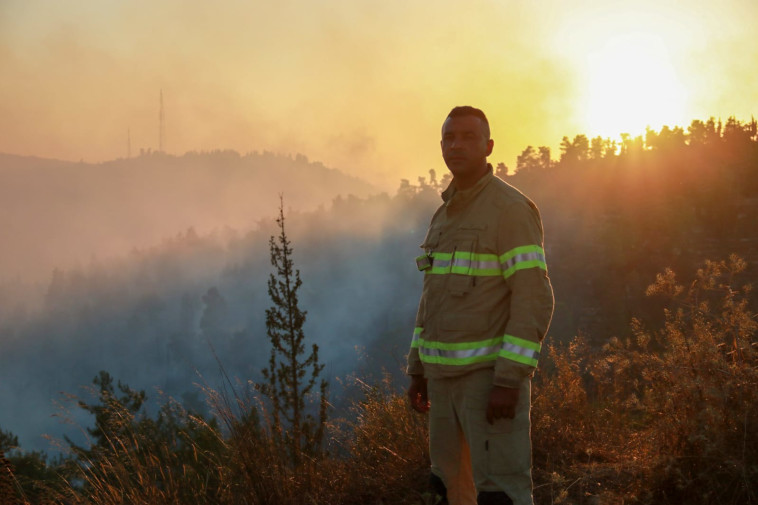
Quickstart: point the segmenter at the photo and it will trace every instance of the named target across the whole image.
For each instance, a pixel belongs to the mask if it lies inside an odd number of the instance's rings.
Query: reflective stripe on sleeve
[[[455,343],[427,341],[420,337],[421,328],[416,328],[411,347],[418,347],[421,361],[425,363],[460,366],[487,361],[495,361],[499,356],[513,361],[535,367],[537,366],[541,344],[508,335],[480,341]]]
[[[505,335],[503,344],[499,356],[533,367],[537,366],[539,356],[541,348],[541,344],[509,335]]]
[[[420,340],[420,335],[423,331],[423,327],[415,327],[414,331],[411,344],[411,348],[417,348],[420,346],[421,338]]]
[[[546,271],[547,269],[544,251],[542,247],[535,245],[528,245],[514,248],[500,256],[499,260],[502,266],[503,276],[507,279],[517,271],[530,268],[539,268]]]

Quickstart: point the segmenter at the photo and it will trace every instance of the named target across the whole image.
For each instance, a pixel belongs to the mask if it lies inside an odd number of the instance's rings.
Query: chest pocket
[[[475,286],[476,279],[471,273],[472,255],[476,252],[480,234],[484,229],[483,225],[482,227],[468,226],[460,226],[453,237],[453,255],[450,274],[447,286],[449,293],[454,296],[464,296],[471,292]]]
[[[426,252],[429,252],[437,249],[437,247],[440,241],[441,231],[441,226],[438,224],[433,224],[428,230],[425,238],[420,247]]]

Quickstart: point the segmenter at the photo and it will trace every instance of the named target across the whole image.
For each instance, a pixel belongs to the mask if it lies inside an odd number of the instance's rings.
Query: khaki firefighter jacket
[[[422,246],[425,254],[417,258],[418,267],[425,275],[408,362],[407,373],[432,378],[455,377],[480,368],[495,367],[494,385],[516,387],[534,371],[553,310],[553,292],[547,273],[543,244],[543,230],[538,209],[525,195],[492,174],[492,170],[474,185],[458,192],[452,184],[441,194],[444,202],[435,213]]]

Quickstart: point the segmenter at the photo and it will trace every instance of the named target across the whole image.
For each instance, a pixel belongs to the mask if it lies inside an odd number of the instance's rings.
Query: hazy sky
[[[616,137],[622,132],[641,133],[646,126],[681,125],[711,116],[748,118],[758,110],[758,45],[754,32],[758,19],[758,3],[753,0],[628,1],[560,0],[318,0],[217,0],[0,0],[0,152],[96,162],[126,156],[129,136],[132,155],[159,144],[159,93],[163,91],[165,111],[165,149],[172,154],[220,148],[296,153],[394,188],[401,177],[414,179],[431,168],[442,169],[438,144],[440,123],[452,105],[469,104],[483,107],[490,117],[496,145],[492,160],[515,167],[515,158],[527,144],[557,146],[563,135],[589,134]]]

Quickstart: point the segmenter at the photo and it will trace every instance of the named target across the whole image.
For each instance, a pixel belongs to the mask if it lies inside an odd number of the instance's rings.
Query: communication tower
[[[164,150],[165,129],[164,106],[162,88],[160,91],[160,97],[159,120],[159,152],[163,152]]]

